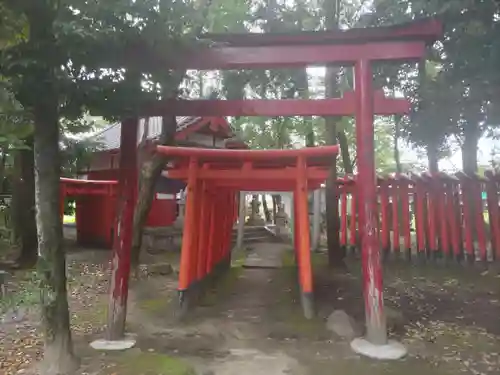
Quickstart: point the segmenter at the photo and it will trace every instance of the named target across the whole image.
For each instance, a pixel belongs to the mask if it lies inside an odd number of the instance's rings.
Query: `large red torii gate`
[[[441,23],[431,18],[417,22],[389,27],[354,29],[344,31],[310,32],[295,34],[248,34],[206,35],[205,39],[214,41],[215,45],[179,51],[163,59],[159,58],[149,63],[172,69],[239,69],[293,67],[303,67],[309,65],[354,65],[355,88],[353,93],[349,93],[341,99],[264,101],[234,101],[208,102],[164,101],[145,105],[137,116],[186,114],[195,115],[281,115],[285,116],[304,115],[317,115],[330,116],[355,114],[358,156],[360,218],[362,225],[362,255],[367,341],[361,343],[380,347],[388,344],[383,300],[382,275],[376,225],[376,179],[374,165],[374,140],[373,120],[374,114],[406,113],[407,105],[393,99],[384,98],[373,92],[372,62],[377,61],[407,61],[418,60],[423,57],[427,44],[437,39],[442,33]],[[107,338],[113,341],[122,338],[124,334],[129,273],[132,219],[136,188],[136,178],[135,167],[136,159],[137,118],[129,118],[123,122],[122,127],[120,166],[121,170],[118,195],[120,199],[118,208],[110,298]],[[136,50],[136,54],[145,55],[141,51]],[[355,349],[366,353],[365,349]]]

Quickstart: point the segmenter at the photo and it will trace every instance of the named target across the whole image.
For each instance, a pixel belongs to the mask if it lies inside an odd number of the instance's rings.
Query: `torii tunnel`
[[[386,98],[373,87],[373,64],[379,62],[416,62],[424,57],[427,44],[432,43],[442,35],[442,26],[436,19],[426,19],[416,22],[388,27],[285,34],[209,34],[201,37],[212,43],[156,57],[147,51],[147,46],[140,46],[130,55],[130,59],[147,56],[149,64],[166,69],[198,69],[203,70],[301,68],[312,65],[328,66],[334,64],[354,68],[354,89],[352,93],[344,93],[343,97],[317,100],[228,100],[224,101],[208,100],[164,100],[147,104],[132,117],[125,119],[122,126],[120,169],[116,232],[115,236],[107,337],[111,340],[116,340],[124,337],[124,333],[130,264],[131,232],[137,184],[135,171],[138,117],[147,116],[203,116],[207,115],[230,116],[354,116],[356,123],[357,168],[359,185],[357,189],[362,255],[363,282],[366,322],[366,342],[377,347],[388,345],[383,295],[382,269],[380,258],[380,247],[377,231],[377,195],[374,148],[374,114],[388,115],[409,112],[409,103],[404,99]],[[223,171],[216,172],[194,167],[190,169],[194,179],[209,173],[215,176]],[[227,196],[243,186],[235,182],[232,186],[225,178],[219,178],[226,183]],[[182,287],[188,287],[195,270],[184,273]],[[193,240],[185,236],[189,252],[199,248],[190,244]],[[301,168],[297,158],[297,171]],[[259,184],[259,189],[266,188]]]
[[[302,305],[305,317],[313,317],[313,285],[311,265],[308,206],[308,191],[317,189],[325,181],[338,150],[338,146],[330,146],[288,150],[223,150],[158,146],[157,151],[170,157],[174,164],[169,171],[169,177],[187,182],[187,196],[185,222],[182,241],[181,260],[179,275],[179,287],[181,312],[190,304],[192,289],[217,269],[219,265],[229,264],[231,253],[231,236],[239,192],[255,190],[278,191],[290,191],[294,192],[296,233],[295,257],[298,270]]]

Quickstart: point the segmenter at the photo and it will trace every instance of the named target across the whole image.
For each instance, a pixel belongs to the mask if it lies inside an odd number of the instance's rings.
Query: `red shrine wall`
[[[96,152],[86,173],[82,172],[88,180],[118,180],[119,170],[118,170],[120,154],[118,150],[104,151]],[[171,226],[177,217],[177,203],[174,194],[164,194],[156,193],[154,197],[149,215],[145,226],[154,227]],[[184,140],[198,144],[203,146],[212,147],[224,148],[224,139],[207,134],[192,133],[183,138]],[[114,214],[114,201],[110,202],[106,202],[104,207],[102,207],[103,212],[107,212],[111,209]],[[110,220],[114,220],[113,214]]]

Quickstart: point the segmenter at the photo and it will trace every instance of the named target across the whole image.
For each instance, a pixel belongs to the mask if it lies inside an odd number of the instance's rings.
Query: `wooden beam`
[[[354,115],[355,107],[354,92],[347,92],[342,98],[311,100],[296,99],[276,100],[168,100],[155,102],[145,106],[140,116],[164,116],[168,115],[185,116],[262,116],[266,117],[285,116],[349,116]],[[375,92],[374,99],[375,115],[405,114],[410,112],[410,104],[408,100],[401,98],[385,98],[382,92]]]
[[[365,44],[324,45],[272,46],[226,47],[222,46],[199,48],[179,53],[165,61],[165,69],[194,69],[198,70],[237,69],[300,67],[314,65],[322,65],[336,63],[340,65],[351,64],[359,60],[368,60],[372,61],[393,60],[405,61],[421,59],[425,52],[425,41],[413,41],[397,42],[377,42]]]

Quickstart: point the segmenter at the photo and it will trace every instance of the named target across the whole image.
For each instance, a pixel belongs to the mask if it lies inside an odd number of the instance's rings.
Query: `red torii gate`
[[[286,150],[225,150],[158,146],[156,150],[173,158],[174,165],[169,171],[169,177],[187,181],[187,195],[185,224],[183,233],[179,279],[179,293],[181,312],[186,310],[197,287],[220,266],[229,265],[231,252],[231,236],[234,220],[238,193],[242,190],[293,191],[295,204],[296,242],[295,257],[298,268],[302,307],[306,318],[313,318],[313,284],[310,254],[308,212],[308,190],[315,190],[327,179],[329,168],[338,152],[338,146],[331,146]]]
[[[355,114],[358,158],[360,216],[361,228],[365,310],[367,331],[367,343],[374,346],[384,346],[388,343],[385,319],[379,246],[376,229],[377,211],[376,179],[374,165],[373,114],[401,113],[401,108],[396,99],[387,99],[373,93],[372,61],[408,61],[421,59],[425,52],[426,44],[435,40],[442,34],[441,24],[432,18],[417,22],[389,27],[354,29],[343,31],[309,32],[297,34],[275,34],[205,35],[206,40],[216,41],[216,45],[189,49],[151,62],[167,69],[242,69],[288,67],[303,67],[309,65],[354,65],[355,91],[339,99],[310,100],[254,101],[187,102],[179,100],[155,102],[145,106],[138,116],[166,115],[277,115],[289,116],[300,115],[316,115],[329,116]],[[119,199],[114,250],[107,337],[110,341],[122,338],[124,333],[130,264],[130,252],[133,209],[136,192],[136,165],[137,117],[123,120],[120,159]]]

